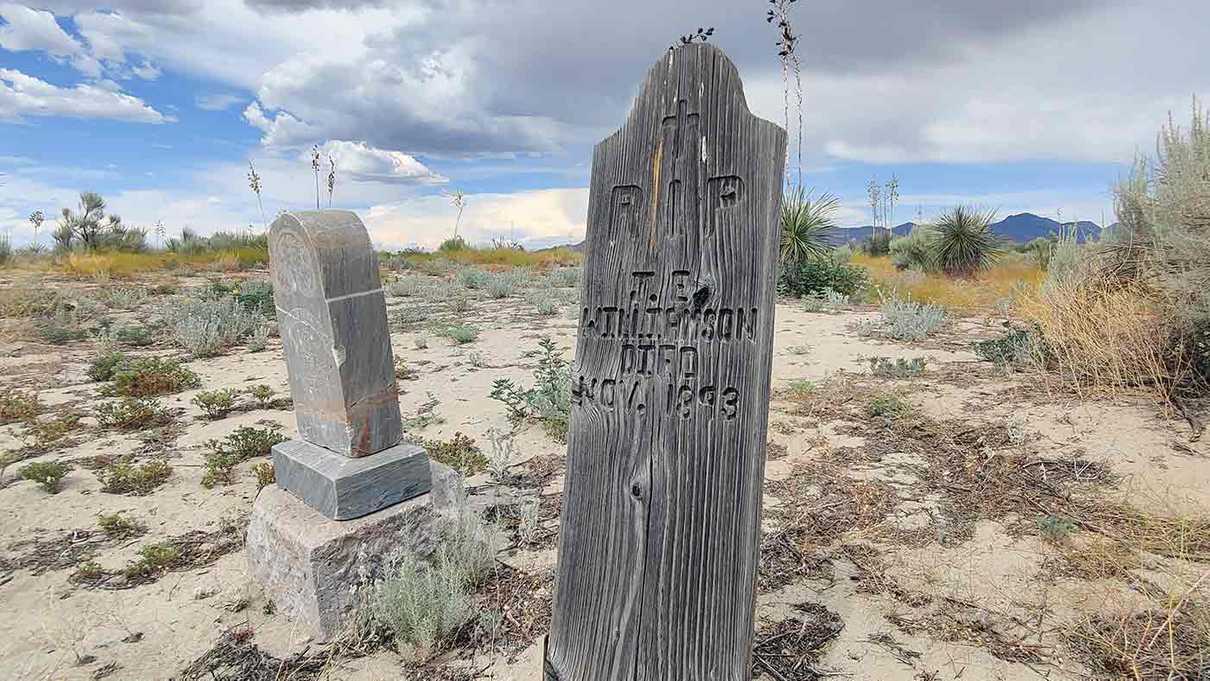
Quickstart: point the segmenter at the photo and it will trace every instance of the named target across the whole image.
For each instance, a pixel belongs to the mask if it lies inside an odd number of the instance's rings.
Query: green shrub
[[[428,319],[429,316],[425,309],[417,305],[418,306],[408,306],[402,307],[394,311],[391,317],[392,326],[401,331],[407,331],[415,328]]]
[[[950,276],[970,276],[991,266],[1003,250],[1003,246],[990,228],[995,216],[993,212],[981,212],[971,207],[959,205],[943,213],[937,221],[933,257],[936,267]]]
[[[87,376],[93,381],[101,382],[111,380],[119,366],[127,361],[127,356],[119,350],[105,350],[92,359],[87,370]]]
[[[1029,331],[1021,329],[1011,329],[999,338],[973,342],[972,347],[973,352],[982,360],[992,362],[1000,366],[1017,367],[1028,366],[1036,360],[1041,359],[1044,354],[1041,345],[1041,340]]]
[[[901,357],[894,360],[886,357],[871,357],[867,359],[871,374],[878,377],[899,379],[917,376],[923,373],[927,363],[925,358],[921,357],[914,358],[909,360]]]
[[[134,397],[145,397],[169,394],[198,386],[201,382],[196,374],[176,360],[156,357],[134,359],[118,366],[113,373],[111,391],[114,395]]]
[[[934,227],[926,225],[917,225],[909,235],[892,239],[889,245],[889,252],[892,262],[898,270],[905,270],[909,269],[927,272],[935,269],[935,253],[937,242],[937,233]]]
[[[203,411],[208,418],[213,420],[221,418],[232,411],[236,405],[236,397],[238,393],[234,390],[229,388],[209,391],[202,391],[196,394],[191,401],[196,406]]]
[[[145,528],[137,521],[127,518],[120,511],[109,514],[101,514],[98,518],[98,526],[110,539],[124,539],[142,534]]]
[[[453,642],[457,634],[474,622],[479,611],[472,596],[473,590],[485,580],[495,565],[494,534],[478,515],[467,508],[463,501],[454,519],[443,528],[440,541],[430,560],[426,561],[410,552],[404,552],[392,558],[383,576],[376,581],[371,589],[363,615],[369,626],[384,628],[402,651],[411,648],[418,661],[428,660]]]
[[[445,330],[445,335],[456,343],[460,345],[472,343],[476,341],[480,334],[479,328],[473,325],[466,324],[449,326]]]
[[[52,462],[37,462],[29,464],[19,469],[18,474],[22,479],[37,482],[47,493],[54,494],[60,491],[62,480],[70,469],[68,465],[58,461]]]
[[[264,409],[271,407],[274,401],[275,392],[269,385],[263,384],[259,384],[248,387],[245,392],[255,401],[257,407]]]
[[[5,424],[32,419],[42,411],[43,407],[36,393],[24,391],[14,388],[6,388],[0,391],[0,424]]]
[[[878,228],[871,237],[863,241],[861,245],[862,251],[869,255],[876,257],[888,255],[892,236],[891,230],[884,228]]]
[[[861,295],[868,283],[868,275],[864,268],[852,265],[833,257],[825,257],[804,260],[796,264],[787,264],[782,268],[778,283],[778,292],[783,295],[802,297],[822,292],[829,289],[851,298]]]
[[[141,547],[138,554],[138,558],[131,562],[124,568],[123,573],[128,579],[137,579],[146,577],[169,570],[177,564],[181,558],[181,551],[179,547],[169,542],[162,542]]]
[[[94,415],[101,427],[122,430],[138,430],[164,424],[171,420],[172,416],[157,398],[149,397],[124,397],[116,401],[103,403],[94,408]]]
[[[166,482],[172,474],[172,469],[165,459],[157,458],[141,465],[125,461],[110,463],[99,471],[98,476],[102,485],[102,491],[111,494],[128,494],[134,496],[145,496]]]
[[[260,462],[253,466],[252,471],[256,479],[258,491],[270,485],[275,483],[275,468],[271,462]]]
[[[908,414],[911,410],[911,405],[900,397],[896,395],[888,393],[884,393],[875,396],[870,400],[867,406],[867,412],[870,416],[895,418]]]
[[[551,271],[548,276],[548,280],[551,286],[559,288],[569,288],[578,286],[581,278],[582,268],[578,267],[561,267]]]
[[[80,415],[73,413],[65,413],[46,420],[31,418],[24,422],[25,428],[21,435],[27,450],[36,454],[48,451],[61,442],[66,436],[79,428]]]
[[[457,280],[464,288],[474,290],[486,288],[491,280],[491,276],[488,272],[472,267],[466,267],[458,271]]]
[[[273,317],[276,313],[273,298],[273,287],[271,282],[263,280],[248,280],[239,285],[235,294],[236,300],[242,308],[249,312],[267,318]]]
[[[234,297],[227,296],[218,298],[188,298],[169,307],[167,317],[175,342],[193,357],[208,357],[218,355],[227,349],[240,343],[266,324],[267,318],[263,313],[245,307]]]
[[[124,345],[134,347],[144,347],[153,344],[153,338],[150,330],[144,326],[121,326],[116,329],[112,335],[113,340]]]
[[[472,476],[484,470],[487,466],[488,462],[486,457],[479,448],[474,439],[458,431],[448,440],[429,439],[417,441],[428,453],[430,457],[457,470],[467,476]]]
[[[891,297],[885,300],[880,309],[881,317],[879,321],[860,327],[859,331],[866,334],[886,336],[900,341],[919,341],[934,333],[944,325],[946,316],[944,308],[933,304],[923,304],[918,302]]]
[[[220,483],[229,485],[233,480],[233,470],[235,466],[252,458],[269,455],[273,446],[287,439],[280,433],[281,425],[273,424],[263,428],[242,426],[221,440],[210,440],[205,444],[211,451],[205,456],[205,471],[202,482],[203,486],[210,488]]]
[[[566,438],[571,406],[571,376],[570,367],[551,338],[545,337],[539,342],[538,363],[533,373],[535,386],[523,389],[510,379],[496,379],[488,397],[503,403],[507,407],[509,419],[515,422],[528,419],[537,419],[551,436],[561,441]]]

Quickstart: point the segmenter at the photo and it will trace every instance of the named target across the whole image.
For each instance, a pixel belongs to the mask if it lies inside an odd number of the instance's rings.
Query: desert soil
[[[1121,617],[1150,608],[1147,586],[1179,593],[1205,566],[1162,550],[1138,550],[1102,571],[1080,562],[1102,538],[1083,517],[1063,518],[1070,508],[1139,508],[1167,517],[1210,515],[1210,444],[1191,440],[1187,425],[1144,396],[1082,397],[1030,374],[1016,374],[977,359],[970,342],[998,335],[1003,319],[964,318],[922,343],[900,343],[860,334],[860,323],[878,316],[871,308],[808,314],[793,300],[778,304],[755,661],[759,679],[815,679],[822,675],[869,680],[1082,678],[1095,673],[1072,631],[1091,616]],[[210,421],[189,401],[200,390],[267,384],[288,396],[285,365],[275,337],[267,349],[187,362],[203,386],[163,398],[177,424],[152,435],[101,430],[91,416],[83,418],[73,445],[9,466],[0,493],[0,679],[183,679],[183,669],[238,631],[241,644],[288,663],[323,650],[264,601],[249,578],[237,537],[258,491],[251,461],[240,466],[233,485],[202,487],[204,444],[242,425],[276,422],[293,435],[293,416],[288,408],[241,411]],[[577,330],[573,304],[553,317],[538,317],[524,297],[497,301],[477,298],[462,317],[483,329],[477,342],[460,346],[420,329],[394,332],[391,344],[416,375],[401,382],[400,408],[409,416],[435,396],[440,420],[410,434],[429,440],[468,434],[487,450],[487,431],[511,429],[502,404],[487,397],[496,378],[530,383],[537,340],[550,335],[571,358]],[[564,447],[535,423],[518,426],[511,494],[542,496],[542,532],[522,546],[507,508],[499,513],[508,548],[501,552],[502,574],[486,597],[506,611],[497,640],[458,648],[430,664],[426,678],[471,678],[464,669],[482,670],[482,679],[539,679],[554,564]],[[88,340],[57,346],[12,339],[0,344],[0,387],[34,390],[51,411],[90,410],[102,388],[84,373],[96,347]],[[117,572],[147,543],[188,536],[216,549],[143,583],[93,586],[72,577],[85,559]],[[168,482],[145,497],[104,493],[91,465],[98,456],[166,456],[174,471]],[[412,665],[388,648],[326,660],[326,679],[400,679]],[[61,491],[52,495],[14,475],[22,464],[41,459],[72,462]],[[923,374],[898,378],[872,376],[866,357],[926,358]],[[107,540],[97,529],[97,516],[120,511],[147,526],[144,536]],[[911,406],[905,414],[871,416],[869,402],[889,394]],[[416,305],[450,318],[441,300],[390,298],[391,310]],[[0,427],[0,447],[19,451],[21,424]],[[468,479],[472,494],[499,493],[488,473]],[[139,310],[113,314],[138,319],[155,308],[154,296]],[[135,354],[180,355],[164,343]],[[971,472],[994,468],[1006,477],[983,481]],[[1048,523],[1076,524],[1071,532],[1044,531]],[[67,281],[46,286],[97,288]]]

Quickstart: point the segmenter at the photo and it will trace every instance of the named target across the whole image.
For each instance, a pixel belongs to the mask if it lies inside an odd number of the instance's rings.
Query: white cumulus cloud
[[[113,83],[79,84],[72,87],[60,87],[13,69],[0,69],[0,120],[18,120],[30,116],[59,116],[79,118],[97,118],[157,124],[173,121],[137,97],[115,90]]]
[[[403,184],[440,184],[449,180],[435,173],[412,156],[403,152],[374,148],[364,142],[336,140],[330,140],[319,148],[324,159],[330,157],[336,164],[339,175],[349,175],[353,180]]]

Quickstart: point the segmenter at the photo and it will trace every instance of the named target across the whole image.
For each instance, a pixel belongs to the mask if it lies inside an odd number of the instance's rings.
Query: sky
[[[622,123],[646,71],[679,36],[702,26],[738,66],[752,112],[784,125],[785,83],[763,0],[111,0],[101,6],[75,0],[0,0],[0,227],[18,245],[36,238],[27,216],[39,209],[49,218],[37,238],[46,244],[56,216],[85,190],[98,191],[124,223],[167,232],[263,229],[278,211],[314,208],[317,194],[309,156],[314,146],[338,168],[331,206],[357,210],[380,248],[433,247],[452,233],[456,214],[449,195],[465,193],[460,232],[475,243],[503,237],[536,247],[583,238],[592,147]],[[802,145],[801,176],[792,161],[792,180],[841,198],[840,225],[870,224],[866,183],[898,178],[900,198],[894,222],[925,219],[961,202],[1007,214],[1028,211],[1057,219],[1113,222],[1112,187],[1139,154],[1153,153],[1156,133],[1170,115],[1187,122],[1195,95],[1210,96],[1210,3],[1203,0],[920,0],[797,0],[788,10],[799,41],[803,128],[791,112],[788,130]],[[261,202],[248,186],[249,162],[261,178]]]

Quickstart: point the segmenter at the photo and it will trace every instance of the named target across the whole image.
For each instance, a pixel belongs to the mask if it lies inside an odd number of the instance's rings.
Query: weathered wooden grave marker
[[[546,681],[727,681],[750,678],[755,580],[766,436],[785,131],[749,113],[736,69],[723,52],[705,43],[671,49],[650,71],[624,127],[595,147],[584,275],[554,613],[543,669]]]

